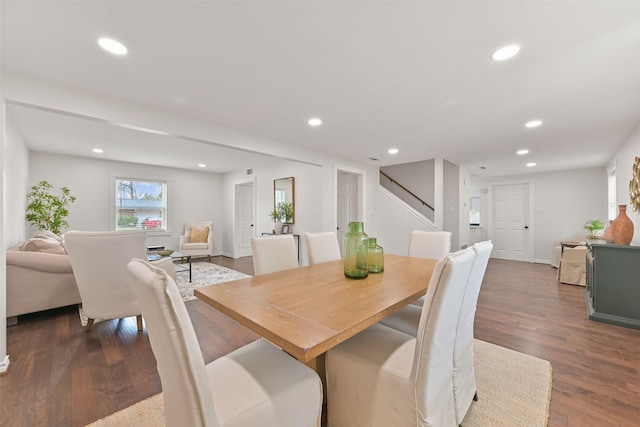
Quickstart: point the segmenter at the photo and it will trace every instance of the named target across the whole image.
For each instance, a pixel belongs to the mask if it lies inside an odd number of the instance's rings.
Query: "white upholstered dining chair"
[[[194,221],[185,223],[185,230],[184,235],[180,236],[179,241],[179,251],[193,257],[207,257],[207,261],[211,263],[211,257],[213,254],[214,247],[213,242],[213,221]]]
[[[314,371],[261,338],[205,365],[190,318],[175,282],[167,273],[140,259],[134,259],[127,265],[147,324],[147,330],[162,384],[166,426],[290,427],[320,427],[322,396],[322,382]]]
[[[468,411],[473,400],[477,400],[477,389],[474,366],[474,323],[478,297],[493,246],[490,240],[474,244],[472,248],[476,254],[469,277],[458,318],[455,337],[453,365],[453,374],[454,396],[456,412],[456,421],[459,426]],[[420,307],[410,304],[379,322],[384,325],[413,336],[417,335],[422,311]]]
[[[82,302],[83,313],[88,319],[86,330],[91,331],[95,319],[116,319],[137,316],[138,330],[143,330],[141,311],[127,271],[127,265],[131,258],[142,258],[146,257],[145,236],[144,231],[122,231],[94,232],[68,231],[65,235],[65,246],[68,253]]]
[[[427,231],[415,230],[411,232],[408,254],[408,256],[433,259],[439,259],[445,256],[450,252],[451,246],[451,239],[452,233],[447,231]],[[424,296],[411,303],[421,307],[424,301]]]
[[[251,243],[253,256],[254,274],[259,275],[266,274],[299,267],[295,241],[293,235],[289,234],[281,234],[277,235],[259,236],[253,238]]]
[[[328,351],[326,363],[329,425],[333,427],[382,426],[407,426],[452,427],[456,425],[453,385],[453,364],[455,339],[458,317],[475,254],[470,248],[446,256],[437,262],[430,281],[421,314],[417,336],[412,336],[380,324],[374,325]]]
[[[310,265],[322,263],[341,259],[340,246],[335,232],[320,232],[316,233],[306,233],[304,234]]]

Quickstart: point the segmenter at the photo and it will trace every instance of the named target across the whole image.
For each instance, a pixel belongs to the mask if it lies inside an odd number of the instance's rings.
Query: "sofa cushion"
[[[190,243],[207,243],[209,232],[209,227],[204,227],[200,228],[192,227],[190,231]]]
[[[22,252],[23,251],[40,252],[47,253],[65,255],[66,253],[64,248],[59,241],[53,239],[37,237],[26,240],[21,247]]]

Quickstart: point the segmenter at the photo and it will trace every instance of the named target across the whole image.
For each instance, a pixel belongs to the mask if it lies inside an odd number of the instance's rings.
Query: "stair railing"
[[[396,185],[401,188],[401,189],[421,203],[422,205],[427,207],[433,211],[435,211],[435,209],[430,205],[400,183],[392,178],[387,174],[381,170],[380,169],[380,174],[384,176],[386,178],[392,183]]]

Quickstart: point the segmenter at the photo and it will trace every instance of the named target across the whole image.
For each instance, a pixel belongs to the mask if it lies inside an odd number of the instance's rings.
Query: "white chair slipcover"
[[[293,235],[289,234],[281,234],[279,235],[274,235],[255,237],[252,240],[252,248],[254,271],[255,276],[299,267],[295,242]]]
[[[422,310],[417,335],[412,336],[380,324],[374,325],[330,350],[327,354],[328,425],[332,427],[416,426],[451,427],[456,425],[453,385],[453,366],[455,335],[459,313],[475,254],[471,248],[440,258],[434,269]]]
[[[320,232],[316,233],[304,233],[310,265],[322,263],[341,259],[340,246],[335,232]]]
[[[91,331],[94,319],[114,319],[138,316],[138,330],[142,330],[142,322],[141,311],[127,271],[127,265],[131,258],[146,258],[145,233],[141,231],[82,232],[78,231],[68,231],[65,235],[65,246],[68,253],[81,298],[84,315],[89,319],[86,330]]]
[[[206,256],[208,261],[211,262],[211,256],[213,256],[214,245],[213,244],[213,221],[194,221],[185,223],[185,230],[184,235],[180,236],[179,241],[179,251],[193,257],[199,257]],[[192,228],[202,228],[204,227],[208,227],[208,235],[206,243],[198,242],[191,242],[190,240]]]
[[[451,249],[451,239],[452,233],[447,231],[427,231],[415,230],[411,232],[409,247],[408,256],[433,259],[439,259],[447,255]],[[411,303],[421,307],[424,301],[424,296]]]
[[[476,396],[477,388],[474,368],[473,333],[477,302],[481,286],[493,246],[490,240],[474,244],[472,248],[476,254],[463,300],[458,321],[454,351],[454,373],[453,377],[457,424],[461,424],[472,402]],[[413,305],[408,305],[379,322],[384,325],[416,337],[421,313],[420,307]]]
[[[317,373],[264,340],[260,339],[212,362],[205,365],[191,321],[178,289],[172,278],[162,270],[140,259],[130,261],[128,268],[147,324],[147,329],[161,379],[165,412],[165,422],[166,426],[289,427],[320,426],[322,399],[322,385]]]

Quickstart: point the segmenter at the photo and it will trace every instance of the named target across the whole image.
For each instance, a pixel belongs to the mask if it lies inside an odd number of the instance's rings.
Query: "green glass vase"
[[[368,269],[369,273],[380,273],[384,271],[384,252],[382,247],[377,244],[377,239],[372,237],[368,238]]]
[[[346,277],[354,279],[362,279],[368,277],[368,237],[364,231],[364,226],[362,222],[349,222],[349,231],[345,234],[343,251],[344,259],[344,273]]]

